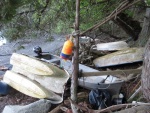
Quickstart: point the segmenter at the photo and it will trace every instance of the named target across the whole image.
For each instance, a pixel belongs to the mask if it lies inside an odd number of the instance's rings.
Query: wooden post
[[[79,65],[78,61],[79,49],[79,35],[78,33],[75,37],[75,41],[74,46],[75,47],[74,51],[74,55],[72,60],[73,66],[72,78],[71,83],[71,98],[75,103],[77,100],[77,94],[78,80],[78,75]],[[79,29],[79,18],[80,4],[80,0],[76,0],[76,9],[75,24],[75,31],[78,31]],[[76,107],[72,104],[71,105],[72,111],[73,113],[77,113],[77,111]]]

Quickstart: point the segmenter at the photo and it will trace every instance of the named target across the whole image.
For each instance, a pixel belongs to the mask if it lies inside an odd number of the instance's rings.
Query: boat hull
[[[112,53],[98,58],[96,58],[93,62],[96,67],[104,67],[118,65],[131,63],[143,61],[143,56],[144,48],[129,48],[127,49],[126,49]]]
[[[96,44],[96,48],[94,48],[98,51],[115,51],[119,50],[128,49],[129,48],[128,44],[124,41],[117,41],[119,42],[114,42],[104,43]]]
[[[55,103],[59,103],[62,102],[62,98],[58,95],[57,95],[51,91],[49,90],[48,90],[42,86],[37,82],[30,79],[18,73],[11,71],[6,71],[6,72],[4,76],[3,81],[15,89],[21,92],[22,92],[22,93],[35,98],[46,98],[51,100]]]
[[[43,87],[56,93],[64,93],[64,88],[65,88],[64,86],[67,82],[69,78],[70,77],[68,73],[64,70],[64,72],[61,76],[57,77],[59,76],[43,76],[35,75],[22,69],[19,67],[17,67],[13,66],[12,70],[18,73],[22,74],[27,77],[31,79],[33,81],[37,81],[35,82],[41,83],[39,84],[43,86]]]
[[[51,76],[61,76],[64,72],[63,70],[56,66],[55,66],[51,63],[46,62],[42,60],[38,59],[34,57],[29,56],[21,54],[13,53],[13,54],[10,59],[10,64],[12,64],[14,66],[19,67],[24,70],[31,73],[36,75]]]

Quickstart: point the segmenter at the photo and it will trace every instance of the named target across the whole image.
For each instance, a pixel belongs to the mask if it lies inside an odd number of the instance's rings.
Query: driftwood
[[[140,105],[149,106],[150,108],[150,103],[136,103],[134,104],[126,104],[114,105],[101,110],[96,110],[92,113],[99,113],[110,112],[118,110],[123,108],[127,108],[131,106],[142,106]]]
[[[73,105],[74,104],[75,107],[87,113],[106,113],[107,111],[107,113],[122,109],[122,108],[126,108],[134,106],[146,106],[150,107],[150,103],[135,103],[123,104],[115,105],[108,107],[104,109],[98,110],[89,109],[89,108],[77,105],[77,104],[70,99],[70,101]]]
[[[128,100],[129,101],[131,101],[141,90],[141,85],[131,96]]]
[[[130,92],[130,95],[127,97],[131,97],[126,101],[128,102],[132,101],[132,100],[134,97],[135,96],[139,93],[136,93],[135,95],[135,93],[140,86],[141,88],[141,81],[138,81],[138,82],[135,86]],[[131,100],[131,98],[132,98],[132,99]]]

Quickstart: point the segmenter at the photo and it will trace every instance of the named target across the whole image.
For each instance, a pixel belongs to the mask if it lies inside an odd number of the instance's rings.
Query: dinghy
[[[52,103],[58,103],[62,102],[65,86],[70,76],[68,72],[57,65],[56,64],[44,61],[38,58],[33,57],[21,54],[15,53],[14,52],[10,59],[10,61],[12,65],[12,67],[11,71],[7,71],[4,75],[3,81],[15,89],[29,96],[37,98],[46,98],[50,99]]]
[[[64,88],[66,87],[64,87],[67,82],[67,80],[68,80],[70,76],[69,77],[68,71],[67,73],[64,69],[64,75],[60,75],[59,77],[57,76],[43,76],[35,75],[22,69],[19,67],[13,66],[12,70],[25,76],[29,78],[33,81],[35,81],[39,83],[45,88],[54,92],[55,93],[63,94],[64,92]]]
[[[18,73],[11,71],[7,71],[4,76],[3,81],[15,89],[29,96],[36,98],[45,98],[49,99],[54,103],[58,103],[62,102],[63,98],[58,95],[57,95],[51,91],[49,90],[48,90],[42,86],[37,82],[30,79]]]
[[[95,48],[91,48],[97,51],[115,51],[119,50],[128,49],[129,48],[128,44],[124,41],[116,41],[118,42],[114,42],[104,43],[96,44],[96,47]]]
[[[118,65],[131,63],[143,61],[143,56],[144,48],[127,48],[129,49],[125,49],[115,52],[112,53],[101,57],[96,58],[93,62],[96,67],[104,67]]]
[[[63,75],[64,71],[60,69],[59,68],[59,67],[53,65],[53,64],[45,62],[41,60],[34,57],[29,56],[21,54],[15,53],[14,52],[10,59],[10,64],[14,65],[12,66],[17,66],[26,71],[36,75],[40,75],[53,76],[53,75],[55,76],[59,76]]]

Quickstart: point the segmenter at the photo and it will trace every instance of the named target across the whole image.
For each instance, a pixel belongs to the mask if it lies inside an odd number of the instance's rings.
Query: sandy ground
[[[10,43],[8,43],[4,45],[0,46],[0,66],[4,66],[8,67],[10,66],[9,61],[12,54],[12,53],[16,52],[17,53],[22,53],[28,55],[34,56],[37,55],[33,52],[33,48],[36,46],[40,46],[42,48],[43,52],[49,52],[53,54],[59,54],[60,52],[60,50],[65,40],[64,36],[62,35],[53,35],[54,39],[53,41],[49,41],[45,38],[31,39],[33,40],[29,39],[25,39],[24,41],[20,40],[15,41]],[[4,74],[4,72],[0,71],[0,76]],[[21,49],[17,49],[20,47],[21,47],[21,46],[25,48]]]

